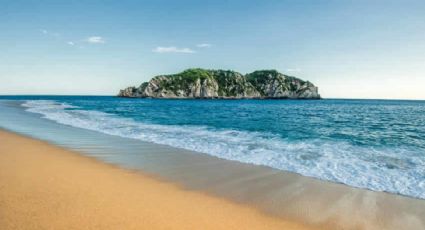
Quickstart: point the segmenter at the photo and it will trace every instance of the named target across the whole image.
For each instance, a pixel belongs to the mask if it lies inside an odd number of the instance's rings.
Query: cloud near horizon
[[[299,68],[289,68],[285,70],[288,72],[299,72],[303,71]]]
[[[96,44],[102,44],[106,43],[106,42],[103,37],[99,36],[90,36],[92,37],[88,37],[85,41],[89,43]]]
[[[180,48],[173,46],[167,47],[163,47],[159,46],[152,50],[152,52],[161,53],[195,53],[195,51],[189,48]]]

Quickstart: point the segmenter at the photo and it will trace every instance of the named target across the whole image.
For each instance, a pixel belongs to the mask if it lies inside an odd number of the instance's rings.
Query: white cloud
[[[68,41],[67,44],[73,46],[75,45],[75,43],[71,41]]]
[[[285,70],[288,72],[301,72],[301,69],[299,68],[290,68]]]
[[[85,41],[89,43],[96,44],[101,44],[106,43],[106,42],[103,37],[97,36],[90,36],[92,37],[88,37]]]
[[[189,48],[178,48],[174,46],[167,47],[163,47],[159,46],[152,50],[153,52],[160,53],[195,53],[195,51]]]
[[[203,43],[195,45],[199,48],[208,48],[212,46],[211,44],[206,43]]]
[[[59,38],[61,35],[60,33],[48,31],[44,29],[40,29],[40,32],[45,35],[51,36]]]

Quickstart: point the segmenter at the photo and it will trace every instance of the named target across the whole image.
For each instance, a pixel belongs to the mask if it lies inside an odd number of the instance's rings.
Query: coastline
[[[418,199],[382,192],[377,192],[348,186],[307,177],[297,174],[267,167],[226,160],[200,153],[168,146],[128,138],[124,138],[56,123],[46,119],[42,119],[40,115],[23,111],[20,102],[14,102],[0,103],[2,110],[0,114],[0,127],[13,133],[26,136],[71,151],[81,157],[110,166],[114,168],[121,167],[130,172],[140,171],[142,175],[152,175],[154,179],[175,185],[182,189],[196,192],[245,206],[251,207],[268,216],[298,223],[303,223],[324,229],[377,229],[425,229],[425,200]]]
[[[149,176],[116,167],[43,142],[0,130],[0,138],[2,142],[0,149],[0,229],[138,229],[142,228],[153,229],[285,229],[314,229],[303,224],[268,216],[251,207],[234,203],[198,192],[185,190],[172,184],[156,180]]]

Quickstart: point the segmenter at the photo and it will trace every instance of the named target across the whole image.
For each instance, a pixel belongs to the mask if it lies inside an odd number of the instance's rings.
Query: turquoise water
[[[111,97],[42,97],[28,97],[1,97],[0,99],[21,100],[27,112],[41,114],[43,118],[62,124],[118,136],[146,141],[191,150],[225,159],[266,166],[324,180],[347,184],[351,186],[406,195],[425,199],[425,101],[357,100],[321,100],[317,101],[281,100],[179,100],[127,99]]]

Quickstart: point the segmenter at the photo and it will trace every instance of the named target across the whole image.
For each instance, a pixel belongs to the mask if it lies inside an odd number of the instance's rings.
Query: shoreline
[[[6,131],[0,130],[0,138],[3,142],[0,149],[0,229],[115,229],[119,228],[132,229],[148,228],[153,229],[245,229],[249,228],[262,229],[297,229],[301,230],[314,229],[303,224],[268,216],[247,205],[236,204],[220,198],[214,197],[198,192],[185,190],[173,184],[157,180],[141,173],[116,167],[43,142]]]
[[[133,139],[118,137],[56,123],[46,119],[41,119],[40,115],[24,112],[18,103],[3,104],[0,116],[0,125],[10,132],[30,137],[49,145],[57,146],[61,149],[69,150],[74,153],[89,160],[117,168],[122,167],[126,171],[137,172],[163,182],[174,185],[180,189],[192,191],[214,197],[244,206],[252,207],[260,212],[278,219],[288,220],[298,223],[303,223],[328,230],[339,229],[389,229],[425,229],[425,201],[393,194],[356,188],[303,176],[294,173],[273,169],[266,166],[259,166],[221,159],[213,156],[167,146]]]
[[[356,188],[342,184],[338,184],[275,169],[264,166],[260,166],[231,161],[188,150],[133,139],[114,136],[93,131],[60,124],[46,119],[42,119],[40,115],[23,111],[22,107],[15,100],[8,103],[0,103],[1,112],[0,117],[0,129],[37,140],[49,145],[57,146],[87,159],[116,168],[121,167],[130,172],[139,172],[143,175],[147,175],[155,180],[174,185],[183,190],[194,191],[244,206],[253,207],[256,211],[280,220],[289,220],[296,223],[304,223],[310,226],[318,226],[328,230],[339,229],[368,229],[372,230],[389,229],[425,229],[425,201],[393,194]]]

